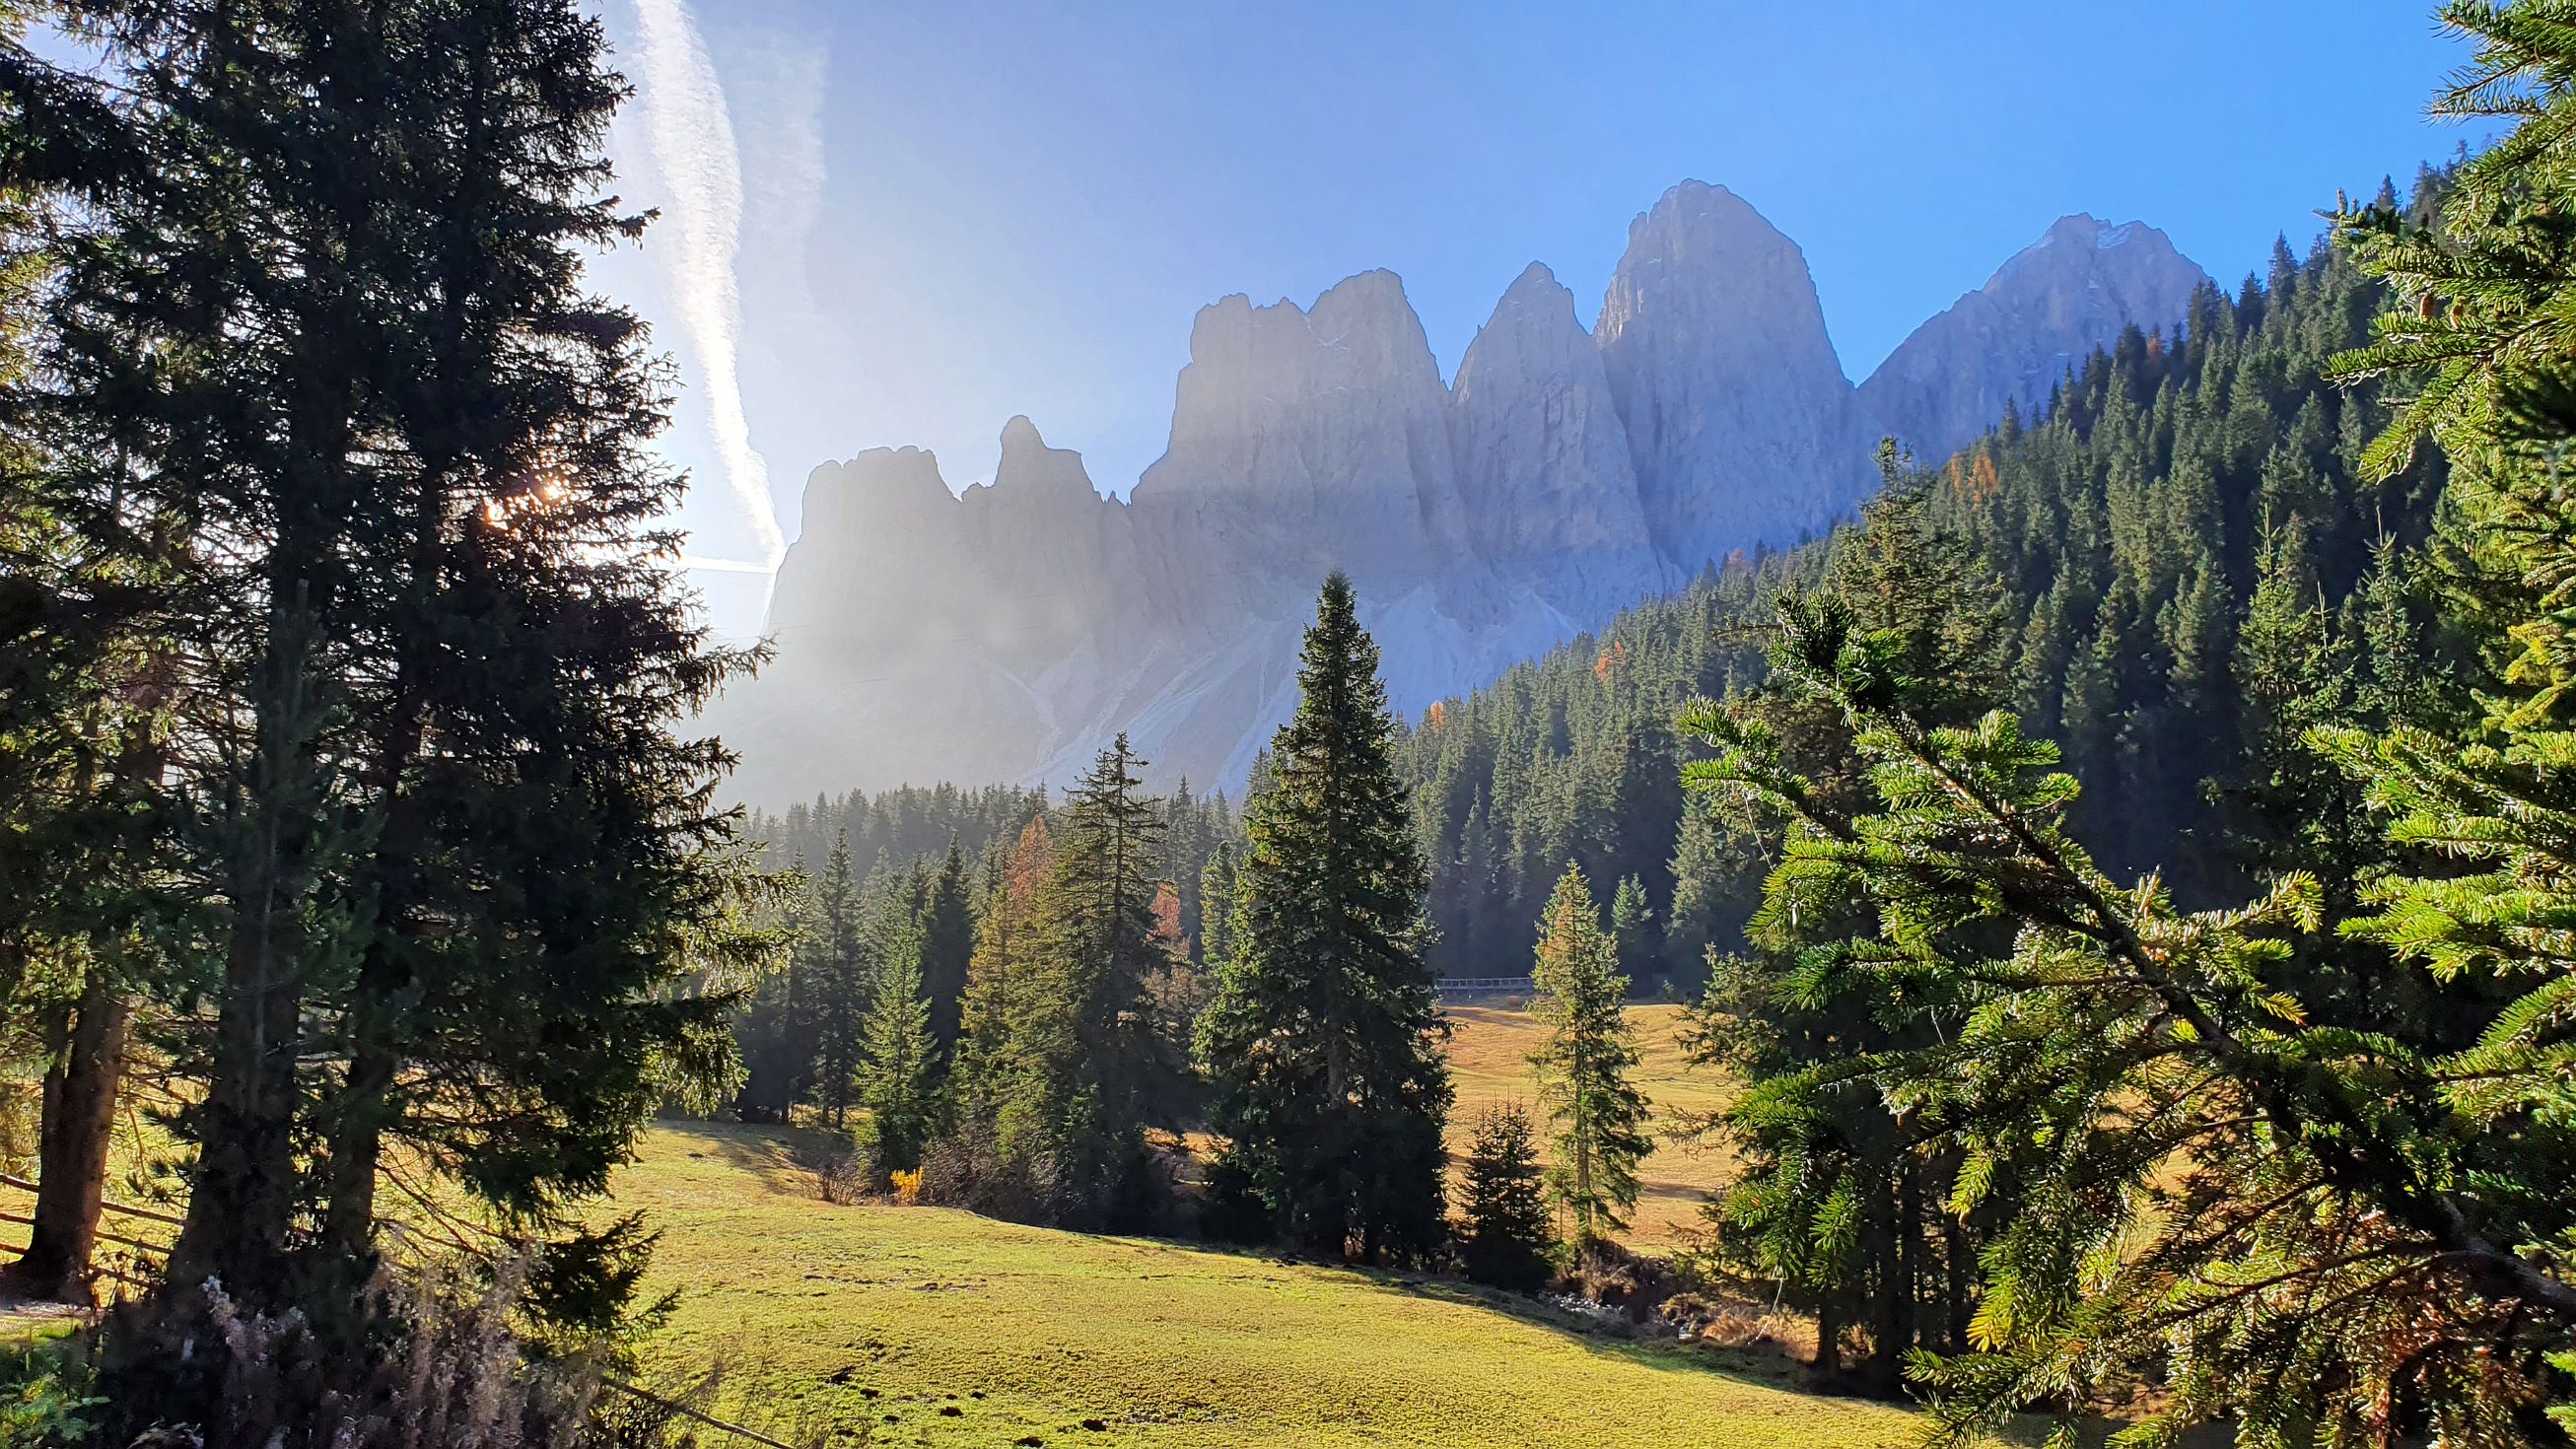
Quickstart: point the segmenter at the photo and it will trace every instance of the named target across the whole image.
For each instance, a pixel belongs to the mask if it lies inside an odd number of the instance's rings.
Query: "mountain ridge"
[[[780,569],[768,623],[779,655],[758,679],[732,686],[705,716],[744,756],[733,793],[766,805],[844,788],[941,779],[1061,784],[1115,733],[1127,732],[1158,778],[1235,786],[1293,704],[1296,646],[1317,584],[1334,567],[1353,576],[1397,712],[1407,718],[1734,556],[1785,547],[1828,529],[1874,486],[1874,440],[1894,430],[1924,456],[1945,456],[1962,415],[1986,407],[1980,428],[2083,338],[2132,326],[2176,326],[2203,274],[2153,228],[2070,215],[1914,334],[1859,385],[1841,370],[1802,251],[1731,190],[1686,180],[1638,216],[1591,328],[1543,262],[1522,270],[1445,381],[1399,277],[1383,268],[1353,274],[1303,306],[1230,294],[1198,310],[1176,389],[1169,446],[1123,499],[1100,492],[1076,451],[1052,448],[1025,415],[1007,422],[993,479],[953,490],[925,450],[874,448],[808,475],[805,528]]]

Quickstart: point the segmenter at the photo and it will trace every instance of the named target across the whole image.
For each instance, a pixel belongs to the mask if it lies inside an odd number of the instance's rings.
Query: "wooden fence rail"
[[[1439,994],[1445,1001],[1480,996],[1523,994],[1535,994],[1533,977],[1524,975],[1511,977],[1443,978],[1437,982]]]
[[[101,1227],[95,1233],[96,1238],[131,1250],[121,1258],[140,1273],[94,1259],[88,1271],[139,1289],[153,1287],[168,1246]],[[184,1226],[180,1218],[163,1212],[102,1199],[102,1211],[174,1227]],[[38,1182],[12,1174],[0,1173],[0,1184],[32,1194],[40,1191]],[[0,1222],[33,1227],[33,1218],[0,1210]],[[0,1244],[0,1253],[16,1256],[24,1254],[25,1246]]]
[[[163,1253],[167,1245],[127,1236],[102,1228],[94,1231],[95,1238],[155,1254]],[[0,1221],[31,1227],[35,1226],[35,1220],[29,1216],[0,1211]]]
[[[184,1226],[183,1220],[175,1216],[149,1209],[102,1200],[104,1210],[165,1224],[173,1227]],[[0,1183],[31,1193],[39,1191],[38,1182],[11,1174],[0,1173]]]

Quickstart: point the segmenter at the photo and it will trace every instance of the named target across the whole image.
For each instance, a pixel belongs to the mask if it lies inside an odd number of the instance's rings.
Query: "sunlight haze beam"
[[[670,267],[678,311],[705,385],[710,425],[727,482],[767,561],[761,572],[772,570],[786,550],[770,493],[766,461],[750,442],[739,377],[740,298],[736,270],[743,199],[740,164],[723,89],[686,0],[637,0],[642,40],[643,99],[649,149],[673,204],[658,233],[672,239]]]

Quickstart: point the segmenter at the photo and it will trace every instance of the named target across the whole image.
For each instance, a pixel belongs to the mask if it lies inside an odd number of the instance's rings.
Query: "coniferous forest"
[[[1809,1386],[1903,1404],[1931,1443],[2013,1432],[2147,1449],[2208,1425],[2246,1447],[2566,1445],[2576,1432],[2576,524],[2563,474],[2576,420],[2576,8],[2557,0],[2444,7],[2476,54],[2434,106],[2500,124],[2500,140],[2335,207],[2319,243],[2071,365],[2045,401],[1942,459],[1881,445],[1879,490],[1825,538],[1720,563],[1687,589],[1405,722],[1347,575],[1320,577],[1288,718],[1241,792],[1154,790],[1124,733],[1060,788],[944,785],[822,797],[777,815],[722,804],[729,752],[693,722],[765,652],[716,644],[674,564],[673,366],[582,266],[658,224],[618,200],[603,148],[628,91],[593,12],[567,0],[0,0],[0,1059],[0,1154],[24,1169],[0,1298],[54,1306],[43,1334],[0,1333],[0,1447],[784,1444],[719,1414],[715,1365],[670,1366],[663,1332],[696,1291],[652,1276],[668,1189],[625,1191],[658,1119],[815,1188],[794,1222],[1006,1222],[1042,1255],[1113,1241],[1121,1280],[1325,1270],[1377,1298],[1582,1338],[1634,1299],[1761,1298],[1805,1334]],[[1440,978],[1527,976],[1528,1099],[1465,1110]],[[1655,1262],[1621,1246],[1667,1139],[1724,1154],[1695,1239]],[[940,1271],[884,1236],[758,1245],[798,1286]],[[900,1372],[919,1344],[865,1340],[866,1364],[776,1366],[867,1401],[799,1443],[865,1443],[902,1418],[852,1375]],[[1635,1001],[1679,1002],[1685,1069],[1725,1088],[1709,1111],[1658,1116]],[[1007,1327],[935,1276],[912,1323]],[[1192,1325],[1261,1375],[1270,1322]],[[1592,1344],[1593,1371],[1636,1360],[1700,1381],[1709,1362]]]
[[[2095,782],[2071,817],[2078,836],[2120,874],[2158,869],[2187,902],[2227,899],[2304,829],[2324,778],[2295,759],[2295,737],[2324,718],[2381,718],[2402,699],[2423,704],[2463,644],[2444,633],[2420,571],[2445,469],[2432,452],[2386,480],[2365,477],[2359,459],[2378,432],[2377,386],[2328,376],[2335,358],[2368,342],[2389,287],[2329,240],[2303,260],[2278,246],[2268,276],[2248,278],[2234,296],[2206,289],[2172,334],[2135,332],[2068,374],[2039,418],[2006,417],[1976,444],[1947,460],[1883,459],[1909,529],[1962,551],[1981,614],[1952,626],[1992,634],[1974,662],[2028,731],[2058,742],[2077,778]],[[1691,699],[1743,697],[1765,681],[1773,605],[1785,591],[1852,587],[1889,543],[1862,527],[1790,553],[1735,559],[1678,598],[1642,607],[1466,700],[1444,702],[1409,734],[1400,755],[1431,861],[1443,971],[1468,977],[1516,957],[1567,860],[1600,882],[1638,881],[1654,938],[1634,973],[1687,994],[1702,980],[1708,945],[1734,949],[1771,862],[1763,827],[1676,786],[1687,745],[1672,723]],[[2445,179],[2427,170],[2404,198],[2385,187],[2373,204],[2421,223],[2434,214]]]

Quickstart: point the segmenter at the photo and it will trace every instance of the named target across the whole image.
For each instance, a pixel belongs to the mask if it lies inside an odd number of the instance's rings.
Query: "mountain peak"
[[[2114,224],[2079,212],[2056,220],[2035,242],[2008,258],[1985,283],[1907,337],[1863,386],[1861,396],[1878,424],[1930,461],[1964,447],[1995,420],[2008,397],[2028,414],[2042,405],[2051,387],[2095,348],[2110,345],[2126,325],[2170,328],[2182,323],[2193,291],[2207,279],[2199,267],[2180,254],[2163,231],[2138,221]]]
[[[1370,344],[1370,354],[1390,373],[1409,370],[1417,360],[1430,358],[1427,338],[1398,274],[1381,268],[1348,276],[1322,293],[1305,313],[1306,320],[1326,348],[1340,347],[1355,341]]]
[[[1752,214],[1758,219],[1759,214],[1746,200],[1723,184],[1710,183],[1694,178],[1685,178],[1668,187],[1640,220],[1660,215],[1703,214],[1723,210]]]
[[[1742,198],[1720,186],[1694,180],[1675,185],[1632,224],[1595,328],[1610,389],[1628,434],[1644,513],[1665,562],[1681,577],[1739,547],[1787,544],[1830,525],[1867,489],[1869,450],[1855,428],[1849,386],[1826,331],[1820,301],[1801,249]]]
[[[2106,265],[2156,266],[2181,257],[2164,231],[2136,220],[2115,224],[2082,212],[2060,218],[2036,241],[2007,260],[1988,281],[1986,290],[1992,291],[2007,278],[2036,265],[2087,267]]]
[[[2134,220],[2115,224],[2087,213],[2075,213],[2059,218],[2026,252],[2061,245],[2097,250],[2107,250],[2141,242],[2149,249],[2173,250],[2169,238],[2161,230]]]
[[[1560,293],[1571,300],[1571,293],[1564,288],[1551,269],[1544,262],[1532,260],[1503,293],[1502,304],[1507,305],[1535,298],[1552,298]]]
[[[1533,262],[1513,281],[1460,360],[1452,393],[1450,428],[1470,542],[1498,577],[1528,592],[1568,621],[1590,626],[1659,589],[1665,579],[1643,517],[1623,425],[1610,394],[1600,351],[1576,318],[1572,295],[1543,264]]]
[[[1632,261],[1641,265],[1674,264],[1690,257],[1712,254],[1742,255],[1787,253],[1803,272],[1803,253],[1747,200],[1723,186],[1686,179],[1667,189],[1652,206],[1632,219],[1621,269],[1625,272]]]
[[[1014,490],[1041,489],[1069,493],[1077,491],[1084,497],[1098,497],[1097,490],[1089,478],[1079,451],[1050,447],[1027,415],[1016,415],[1005,424],[1001,436],[1001,455],[993,479],[994,488]]]
[[[1147,471],[1130,497],[1152,515],[1185,515],[1239,550],[1247,565],[1235,579],[1189,579],[1178,612],[1193,619],[1207,614],[1203,593],[1273,588],[1304,603],[1322,573],[1339,566],[1365,589],[1436,576],[1467,551],[1445,430],[1446,390],[1423,328],[1396,273],[1378,268],[1341,279],[1302,309],[1289,300],[1258,308],[1235,296],[1200,311],[1177,388],[1167,451]]]

